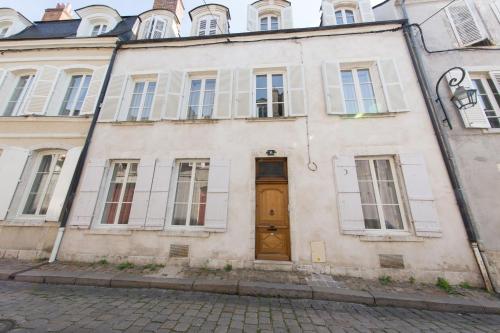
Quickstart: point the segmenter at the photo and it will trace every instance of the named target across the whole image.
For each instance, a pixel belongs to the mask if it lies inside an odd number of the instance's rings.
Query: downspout
[[[93,135],[101,109],[101,106],[105,96],[118,51],[121,46],[121,42],[118,41],[113,51],[103,84],[89,129],[82,151],[80,155],[64,202],[59,220],[60,225],[52,251],[49,259],[49,263],[53,263],[56,259],[64,234],[71,209],[76,193],[84,166]]]
[[[457,166],[447,137],[443,132],[437,113],[429,85],[430,81],[424,69],[423,62],[413,35],[408,24],[409,18],[406,8],[406,0],[402,0],[401,5],[404,18],[406,21],[404,24],[404,32],[405,40],[411,56],[412,62],[416,71],[419,84],[422,91],[430,118],[449,177],[457,202],[462,220],[477,263],[486,288],[490,292],[494,291],[487,267],[478,246],[478,239],[476,230],[472,219],[472,215],[464,194],[464,190],[461,183]]]

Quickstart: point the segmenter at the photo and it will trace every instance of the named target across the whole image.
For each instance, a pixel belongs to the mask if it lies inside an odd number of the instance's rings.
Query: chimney
[[[163,9],[168,10],[175,14],[180,22],[182,20],[184,13],[184,5],[182,0],[154,0],[153,9]]]
[[[69,3],[65,5],[64,3],[57,3],[56,8],[50,8],[46,9],[42,19],[42,21],[51,21],[66,20],[73,19],[73,18],[71,14],[71,4]]]

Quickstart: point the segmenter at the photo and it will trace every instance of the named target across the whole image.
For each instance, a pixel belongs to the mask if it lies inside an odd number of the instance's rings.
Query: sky
[[[70,2],[74,10],[88,5],[97,4],[104,4],[116,9],[122,16],[131,15],[136,15],[152,8],[153,0],[46,0],[0,0],[0,7],[9,7],[14,9],[21,13],[32,21],[37,21],[41,19],[45,8],[54,8],[57,2]],[[321,4],[321,0],[292,0],[294,15],[294,27],[305,27],[318,26],[320,21],[319,9]],[[232,19],[231,24],[231,33],[246,32],[246,5],[256,0],[206,0],[207,3],[218,3],[227,6],[230,10]],[[186,9],[186,14],[183,19],[181,36],[188,36],[190,32],[190,21],[188,11],[198,6],[203,4],[203,0],[184,0],[184,4]],[[371,0],[374,5],[382,1],[380,0]]]

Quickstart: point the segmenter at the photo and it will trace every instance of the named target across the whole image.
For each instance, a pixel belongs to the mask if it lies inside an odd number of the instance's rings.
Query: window
[[[209,160],[182,160],[177,163],[176,168],[177,179],[176,183],[172,225],[177,226],[205,226],[205,216],[207,197],[209,166]]]
[[[40,155],[40,157],[37,162],[36,170],[22,213],[24,215],[45,215],[46,213],[61,171],[65,160],[65,153],[61,152],[48,152]]]
[[[477,91],[478,95],[478,101],[481,107],[489,121],[492,128],[500,128],[500,93],[496,87],[494,82],[488,75],[483,75],[472,79],[474,87]]]
[[[109,187],[107,193],[101,224],[116,224],[121,225],[128,224],[128,221],[132,204],[137,176],[138,163],[133,161],[116,161],[112,163],[110,170],[112,170],[111,178],[109,182]]]
[[[127,118],[127,120],[131,121],[148,120],[150,115],[153,100],[156,87],[156,81],[136,81],[135,83],[130,106]]]
[[[162,38],[164,37],[167,24],[167,22],[163,19],[156,17],[154,17],[146,21],[145,26],[143,33],[143,39],[157,39]]]
[[[19,79],[15,88],[9,100],[5,111],[3,116],[8,116],[17,115],[22,106],[23,105],[33,83],[35,75],[22,75]]]
[[[349,9],[342,9],[335,11],[336,23],[338,25],[347,24],[351,24],[355,23],[355,18],[354,11]]]
[[[381,157],[379,158],[356,158],[356,168],[361,197],[362,208],[366,229],[375,230],[404,230],[404,226],[403,219],[404,213],[396,175],[394,159]]]
[[[0,27],[0,38],[4,38],[7,37],[7,33],[8,33],[10,27],[8,26],[2,26],[4,27]]]
[[[60,110],[60,115],[71,116],[75,116],[79,115],[88,90],[92,75],[75,75],[72,76]]]
[[[343,70],[341,71],[344,99],[347,113],[374,113],[378,112],[377,102],[376,101],[371,74],[369,69],[365,68],[358,68],[360,69]]]
[[[98,25],[94,25],[91,33],[91,37],[95,37],[99,35],[103,34],[107,32],[108,26],[105,24],[96,24]]]
[[[215,96],[216,80],[215,78],[201,78],[199,79],[192,79],[191,81],[189,101],[187,117],[189,119],[211,118],[213,113]]]
[[[217,18],[211,17],[205,17],[199,20],[199,28],[198,35],[200,36],[211,35],[215,35],[217,31],[217,27],[218,23],[217,22]]]
[[[279,73],[270,73],[268,74],[260,74],[256,75],[256,109],[257,117],[261,118],[270,117],[285,117],[285,90],[284,75]]]
[[[268,16],[264,16],[260,18],[260,29],[261,31],[280,30],[279,19],[277,16],[269,15]]]

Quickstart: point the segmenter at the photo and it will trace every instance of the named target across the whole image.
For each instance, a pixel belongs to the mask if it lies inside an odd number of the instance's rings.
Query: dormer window
[[[106,33],[108,30],[108,26],[105,24],[98,24],[94,25],[91,33],[91,37],[95,37],[102,34]]]
[[[279,30],[280,28],[280,21],[278,16],[270,15],[266,15],[268,16],[264,16],[260,17],[260,30],[262,31],[266,31]]]
[[[9,30],[10,26],[4,26],[0,27],[0,38],[4,38],[7,37],[7,34]]]
[[[143,31],[143,35],[142,38],[145,39],[159,39],[164,37],[166,31],[167,23],[164,19],[157,17],[152,17],[145,22],[145,27]]]
[[[199,36],[214,35],[217,33],[217,27],[218,23],[217,22],[217,18],[208,16],[201,18],[199,22],[199,27],[198,34]]]
[[[353,24],[356,22],[355,18],[355,14],[353,10],[349,9],[340,9],[335,11],[336,23],[337,25],[348,24]]]

